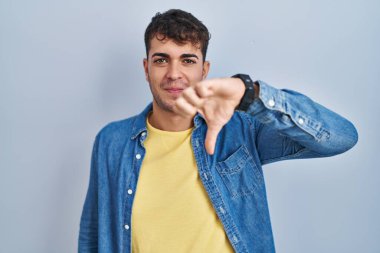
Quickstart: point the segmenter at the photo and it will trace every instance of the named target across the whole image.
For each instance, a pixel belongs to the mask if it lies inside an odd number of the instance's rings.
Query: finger
[[[175,104],[175,110],[176,112],[186,116],[192,116],[196,114],[197,110],[197,109],[186,101],[183,97],[180,97],[176,99]]]
[[[218,126],[212,126],[214,127],[209,127],[206,134],[205,145],[206,150],[208,154],[213,155],[215,150],[215,146],[217,138],[218,135],[222,127]]]
[[[183,91],[182,95],[188,103],[189,103],[195,107],[200,108],[203,104],[204,101],[197,95],[193,87],[189,87]]]
[[[196,93],[201,98],[205,98],[209,97],[213,95],[213,88],[212,90],[213,85],[215,85],[212,80],[205,80],[207,81],[203,81],[196,84],[194,88]]]

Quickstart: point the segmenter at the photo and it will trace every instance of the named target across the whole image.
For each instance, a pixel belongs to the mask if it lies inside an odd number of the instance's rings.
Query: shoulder
[[[255,122],[255,120],[253,116],[248,113],[241,111],[235,111],[230,120],[227,124],[226,126],[229,127],[233,127],[235,128],[239,126],[244,128],[248,127],[250,128],[254,128]]]
[[[102,142],[118,144],[122,144],[130,140],[139,132],[146,127],[146,122],[145,124],[146,117],[149,112],[152,108],[152,103],[149,103],[142,112],[138,114],[128,118],[111,122],[105,125],[98,133],[95,140]]]
[[[108,123],[100,129],[101,130],[97,133],[96,138],[99,142],[105,143],[118,142],[123,142],[126,140],[131,138],[132,134],[132,129],[135,121],[137,117],[137,115],[133,116],[125,119],[114,121]]]
[[[253,118],[250,114],[240,111],[235,111],[231,118],[226,125],[224,125],[220,133],[221,133],[222,138],[230,138],[235,139],[239,137],[237,136],[250,136],[254,135],[255,131],[255,123],[254,116]]]

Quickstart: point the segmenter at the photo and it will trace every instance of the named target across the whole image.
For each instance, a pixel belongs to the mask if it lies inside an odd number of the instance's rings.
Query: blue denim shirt
[[[236,252],[275,252],[262,165],[282,160],[333,156],[345,152],[355,145],[358,139],[357,131],[351,122],[296,91],[275,88],[259,80],[260,91],[259,96],[250,106],[248,112],[235,112],[230,120],[219,133],[214,155],[210,156],[205,152],[204,143],[207,127],[205,120],[198,113],[194,118],[194,127],[191,138],[191,142],[201,180],[217,215],[222,223],[228,239]],[[151,103],[140,115],[108,124],[97,135],[93,147],[89,186],[83,209],[80,224],[78,251],[82,253],[89,252],[124,252],[131,252],[131,221],[133,200],[141,166],[145,155],[144,142],[147,136],[146,119],[147,113],[153,109]]]

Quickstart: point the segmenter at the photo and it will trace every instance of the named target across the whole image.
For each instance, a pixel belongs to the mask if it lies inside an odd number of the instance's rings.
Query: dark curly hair
[[[187,42],[191,42],[195,47],[199,45],[203,56],[203,61],[205,61],[208,44],[211,36],[207,28],[201,21],[196,18],[190,13],[177,9],[171,9],[163,13],[157,13],[152,19],[150,23],[146,29],[144,37],[147,57],[150,49],[150,43],[154,36],[159,40],[165,40],[166,38],[174,40],[176,43],[183,44]]]

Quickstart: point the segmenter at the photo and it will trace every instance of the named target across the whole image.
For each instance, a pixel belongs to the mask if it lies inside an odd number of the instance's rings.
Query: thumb
[[[222,127],[223,126],[216,125],[218,126],[209,126],[206,134],[205,145],[206,150],[208,154],[213,155],[214,153],[217,137]]]

